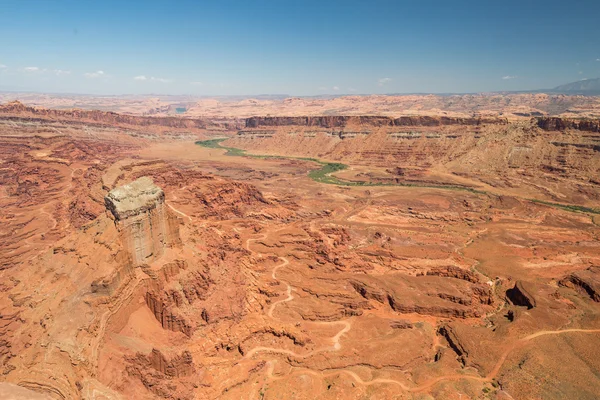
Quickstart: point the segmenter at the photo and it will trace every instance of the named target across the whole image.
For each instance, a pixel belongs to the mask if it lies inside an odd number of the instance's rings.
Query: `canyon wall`
[[[467,125],[472,126],[486,124],[507,124],[508,122],[505,118],[483,117],[463,118],[447,117],[417,116],[406,116],[395,118],[384,116],[304,116],[300,117],[253,117],[245,119],[245,124],[246,128],[270,127],[285,126],[296,126],[330,128],[342,128],[347,126],[356,125],[368,127],[374,127],[415,126],[437,126],[460,125]]]
[[[235,119],[211,118],[186,118],[162,116],[140,116],[95,110],[85,110],[77,109],[65,110],[29,107],[17,101],[0,105],[0,119],[15,120],[28,120],[40,122],[49,121],[56,121],[115,127],[117,126],[135,128],[162,128],[196,130],[211,128],[231,129],[239,126]]]
[[[540,128],[546,131],[562,131],[569,129],[592,132],[600,132],[600,120],[578,119],[571,119],[555,117],[542,117],[536,119],[537,125]]]
[[[483,173],[514,171],[523,167],[529,171],[536,170],[566,177],[597,181],[594,176],[600,172],[600,137],[593,122],[540,119],[509,123],[501,119],[466,119],[423,117],[410,117],[394,119],[383,117],[347,117],[291,118],[252,118],[245,121],[248,127],[226,142],[226,146],[241,148],[260,154],[276,154],[317,158],[389,168],[399,166],[426,168],[436,165],[445,165],[462,174],[464,170],[475,168]]]

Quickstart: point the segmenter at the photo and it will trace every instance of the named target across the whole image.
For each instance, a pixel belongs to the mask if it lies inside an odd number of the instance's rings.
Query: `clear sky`
[[[177,1],[159,0],[0,0],[0,90],[18,90],[102,94],[147,94],[240,95],[269,94],[309,95],[353,93],[472,92],[547,88],[582,79],[600,77],[600,0],[503,0],[438,0],[385,1],[381,0],[183,0]]]

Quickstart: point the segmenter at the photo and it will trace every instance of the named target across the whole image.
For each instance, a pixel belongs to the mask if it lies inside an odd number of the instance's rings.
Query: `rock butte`
[[[457,96],[388,96],[243,101],[200,100],[189,106],[183,119],[170,115],[170,103],[161,100],[114,103],[112,107],[139,115],[103,111],[45,109],[12,102],[0,108],[0,398],[66,399],[279,399],[283,398],[596,399],[600,391],[600,179],[600,140],[597,97],[536,95]],[[328,162],[347,164],[347,169],[322,172],[321,181],[310,178]],[[66,107],[70,99],[39,99]]]
[[[158,187],[154,183],[150,177],[142,177],[130,183],[114,189],[109,192],[105,199],[107,207],[113,214],[117,220],[121,220],[147,212],[162,206],[164,203],[164,192]]]

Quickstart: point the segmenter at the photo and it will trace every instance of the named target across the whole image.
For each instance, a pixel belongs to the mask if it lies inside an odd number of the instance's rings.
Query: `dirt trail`
[[[284,354],[298,358],[306,358],[321,352],[336,351],[341,349],[341,337],[351,329],[351,324],[349,320],[333,321],[329,322],[321,321],[311,321],[306,323],[323,326],[340,325],[344,327],[331,339],[334,345],[317,349],[305,354],[299,354],[287,349],[273,348],[260,346],[253,348],[246,353],[245,358],[251,358],[255,353],[264,352]],[[277,305],[293,300],[292,290],[296,290],[287,282],[276,277],[276,272],[281,268],[289,265],[289,260],[285,257],[278,256],[282,262],[274,267],[271,274],[272,278],[286,285],[286,298],[275,302],[271,305],[267,313],[269,317],[275,319],[273,313]],[[250,247],[250,242],[267,239],[268,234],[264,234],[257,238],[250,238],[246,240],[246,249],[261,258],[265,254],[254,251]]]
[[[277,359],[268,360],[267,379],[272,380],[281,380],[291,375],[308,374],[324,378],[332,377],[342,374],[349,376],[360,385],[369,386],[377,384],[391,384],[399,386],[402,390],[410,392],[422,392],[428,390],[441,381],[453,381],[467,379],[483,382],[490,382],[496,377],[508,356],[513,350],[529,341],[541,336],[571,333],[600,333],[600,329],[566,329],[562,330],[550,331],[545,330],[534,333],[518,340],[503,353],[491,372],[485,377],[460,374],[450,374],[434,378],[416,387],[409,387],[404,383],[394,379],[378,378],[368,381],[363,380],[359,375],[350,370],[344,369],[334,370],[330,372],[319,372],[308,369],[297,369],[290,374],[283,376],[275,376],[274,371]],[[337,351],[342,348],[340,340],[343,335],[350,331],[351,327],[350,319],[341,321],[326,322],[314,321],[308,323],[320,325],[344,325],[343,329],[338,332],[332,339],[333,346],[320,348],[304,354],[299,354],[291,350],[259,346],[253,348],[246,353],[244,358],[250,358],[256,354],[262,352],[282,354],[302,359],[307,358],[322,352]],[[276,273],[279,269],[289,265],[289,260],[285,257],[279,257],[282,262],[274,267],[271,274],[272,278],[286,285],[286,298],[273,303],[266,314],[273,319],[273,313],[277,305],[294,300],[292,293],[294,288],[287,282],[278,278]],[[263,233],[260,237],[246,239],[246,249],[259,257],[264,257],[263,253],[256,252],[250,248],[250,242],[266,239],[268,235]]]
[[[192,218],[186,214],[181,211],[180,211],[175,208],[167,201],[165,201],[165,202],[170,209],[186,218],[191,222],[192,222]]]
[[[279,304],[293,300],[292,289],[291,285],[283,281],[279,281],[286,284],[287,288],[286,290],[287,298],[273,303],[270,308],[268,312],[268,316],[273,319],[273,314],[275,307]],[[276,271],[281,268],[289,264],[289,260],[284,257],[279,257],[284,261],[275,267],[272,272],[272,279],[278,280],[276,277]]]
[[[486,377],[457,374],[446,375],[434,378],[416,387],[409,387],[400,381],[392,379],[378,378],[368,381],[363,380],[359,375],[352,371],[342,369],[329,372],[319,372],[307,369],[298,369],[291,373],[285,376],[273,376],[276,360],[269,361],[269,367],[267,371],[267,376],[273,380],[280,380],[292,375],[310,374],[322,378],[327,378],[336,376],[340,374],[348,375],[358,383],[365,386],[370,386],[374,384],[392,384],[400,386],[404,390],[410,392],[422,392],[428,390],[441,381],[453,381],[467,379],[483,382],[492,382],[497,375],[509,354],[518,347],[533,339],[546,335],[554,335],[577,332],[578,333],[600,333],[600,329],[567,329],[555,331],[540,331],[520,339],[512,346],[503,353],[493,370]]]
[[[486,376],[486,380],[489,381],[496,377],[509,354],[514,350],[519,347],[523,345],[527,342],[541,336],[552,335],[556,335],[568,333],[600,333],[600,329],[587,329],[571,328],[573,329],[556,330],[552,331],[544,330],[536,332],[518,340],[502,354],[499,360],[490,373]]]
[[[172,206],[168,200],[165,200],[165,202],[169,208],[178,214],[186,218],[191,222],[193,221],[191,217],[185,213],[177,209],[173,206]],[[186,185],[174,191],[172,196],[172,200],[177,200],[177,195],[176,197],[175,192],[178,192],[187,189],[187,185]]]

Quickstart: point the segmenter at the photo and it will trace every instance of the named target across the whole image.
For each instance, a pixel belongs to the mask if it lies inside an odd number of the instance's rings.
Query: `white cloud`
[[[334,86],[332,89],[335,91],[338,91],[339,89],[339,87],[338,86]]]
[[[600,58],[597,58],[596,61],[599,62],[600,62]]]
[[[150,80],[153,81],[164,83],[169,83],[172,81],[169,79],[159,78],[155,77],[151,77]]]
[[[26,67],[23,69],[27,72],[38,72],[41,70],[37,67]]]
[[[347,88],[348,92],[356,92],[357,90],[355,88],[349,87]]]
[[[62,70],[58,69],[53,71],[55,75],[59,76],[64,75],[70,75],[71,73],[71,71],[66,70]]]
[[[198,81],[194,81],[189,83],[192,85],[201,86],[205,85],[203,84],[205,83]]]
[[[584,73],[582,71],[578,71],[578,74],[581,75]]]
[[[6,65],[2,64],[0,64],[0,69],[3,69],[8,68]]]
[[[503,76],[502,79],[505,80],[510,80],[518,78],[516,77],[518,76],[505,75],[507,76]]]
[[[144,75],[138,75],[140,76],[135,76],[133,79],[137,81],[148,81],[164,83],[169,83],[173,81],[170,79],[161,78],[152,76],[150,77],[148,77]]]
[[[392,79],[387,77],[385,78],[380,78],[378,81],[378,86],[383,86],[388,83],[392,81]]]
[[[104,76],[105,76],[105,72],[101,70],[98,71],[89,73],[85,73],[84,76],[88,78],[98,78]]]

